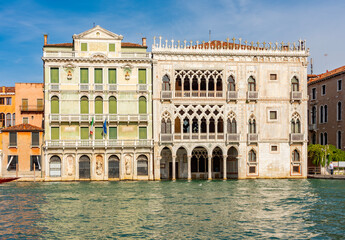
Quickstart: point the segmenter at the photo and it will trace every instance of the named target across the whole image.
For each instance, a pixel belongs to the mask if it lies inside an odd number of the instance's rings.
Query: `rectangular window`
[[[39,146],[39,132],[32,132],[32,146],[36,146],[35,147]]]
[[[43,105],[43,99],[37,99],[37,110],[39,111],[43,111],[44,110]]]
[[[27,111],[28,109],[28,99],[22,99],[22,105],[21,109],[24,111]]]
[[[139,77],[138,75],[139,79],[139,84],[146,84],[146,69],[139,69]]]
[[[4,105],[5,103],[5,98],[0,98],[0,105]]]
[[[338,80],[337,83],[337,91],[341,91],[342,89],[342,80]]]
[[[147,139],[147,128],[145,127],[139,127],[139,139]]]
[[[12,98],[11,97],[7,97],[6,100],[6,105],[12,105]]]
[[[250,166],[249,169],[249,174],[255,174],[256,172],[256,166]]]
[[[51,127],[51,139],[54,140],[58,140],[59,138],[59,127]]]
[[[299,165],[297,166],[293,166],[293,173],[300,173],[300,166]]]
[[[109,127],[109,139],[117,139],[117,127]]]
[[[23,117],[23,124],[28,124],[29,122],[28,117]]]
[[[80,130],[81,138],[82,140],[86,140],[89,139],[89,127],[81,127],[81,132]]]
[[[277,74],[270,74],[270,80],[277,80]]]
[[[95,69],[95,73],[94,76],[95,80],[94,83],[103,83],[102,74],[102,69]]]
[[[81,68],[80,71],[80,83],[88,83],[89,81],[89,79],[88,68]]]
[[[116,69],[109,69],[108,72],[108,83],[111,84],[116,84]]]
[[[270,120],[277,120],[277,111],[270,111]]]
[[[30,158],[30,171],[34,171],[34,167],[35,169],[35,171],[41,171],[41,156],[39,155],[31,155]]]
[[[51,68],[50,71],[51,83],[59,83],[59,69],[57,68]]]
[[[95,139],[103,139],[103,127],[95,127]]]
[[[326,93],[326,85],[322,85],[322,88],[321,95],[325,95]]]
[[[271,151],[274,152],[278,151],[278,146],[276,145],[272,145],[271,147]]]
[[[10,132],[9,135],[9,141],[10,147],[16,147],[17,145],[17,132]]]
[[[316,88],[312,88],[312,100],[315,100],[316,98]]]
[[[81,51],[87,51],[87,43],[81,43]]]
[[[109,46],[109,52],[115,52],[115,44],[114,43],[110,43]]]
[[[7,171],[16,171],[17,166],[18,162],[18,156],[16,155],[8,155]]]

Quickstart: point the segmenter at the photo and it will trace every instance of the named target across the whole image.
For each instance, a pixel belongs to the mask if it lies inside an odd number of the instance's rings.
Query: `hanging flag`
[[[106,120],[106,118],[103,125],[103,132],[106,136],[107,132]]]
[[[94,122],[94,118],[92,118],[91,126],[90,131],[90,135],[93,135],[93,128]]]

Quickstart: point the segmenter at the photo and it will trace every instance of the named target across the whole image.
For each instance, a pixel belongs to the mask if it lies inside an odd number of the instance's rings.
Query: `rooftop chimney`
[[[144,47],[148,46],[146,44],[146,37],[143,37],[142,40],[142,46],[146,46]]]
[[[48,35],[46,34],[44,34],[44,45],[47,45],[48,41]]]

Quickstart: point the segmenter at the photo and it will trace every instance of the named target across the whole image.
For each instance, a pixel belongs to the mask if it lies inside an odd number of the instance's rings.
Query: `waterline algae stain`
[[[53,239],[59,238],[96,239],[113,238],[178,239],[190,238],[205,239],[274,238],[289,239],[331,239],[342,238],[345,233],[343,222],[345,214],[345,189],[342,181],[322,180],[249,180],[247,181],[223,181],[129,182],[85,182],[55,183],[9,183],[0,186],[0,238]]]

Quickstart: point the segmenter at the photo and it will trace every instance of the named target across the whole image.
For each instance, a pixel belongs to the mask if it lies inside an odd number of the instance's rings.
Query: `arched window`
[[[166,133],[166,124],[165,119],[162,119],[161,122],[161,133],[164,134]]]
[[[12,116],[12,123],[14,127],[15,125],[15,113],[13,113]],[[1,125],[1,124],[0,123],[0,125]]]
[[[209,121],[209,133],[215,133],[215,119],[214,121],[213,116]]]
[[[256,132],[256,122],[254,118],[251,118],[249,121],[249,133],[251,134],[255,134]]]
[[[224,123],[222,118],[219,118],[217,124],[217,132],[219,133],[223,133],[224,131]]]
[[[189,119],[186,117],[183,121],[183,133],[189,133],[190,131],[190,126]]]
[[[171,132],[171,122],[170,117],[168,120],[167,118],[166,125],[166,133],[170,134]]]
[[[119,169],[120,171],[119,164],[119,158],[115,155],[113,155],[109,157],[108,164],[109,168],[108,166],[108,177],[111,178],[119,178]]]
[[[234,78],[231,76],[228,78],[228,91],[236,91],[236,87]]]
[[[198,133],[199,131],[199,127],[198,120],[195,116],[192,121],[192,133]]]
[[[342,104],[343,103],[339,102],[337,104],[337,119],[338,121],[342,120]]]
[[[324,145],[327,145],[328,143],[328,135],[326,131],[324,134]]]
[[[184,81],[184,91],[190,91],[190,81],[188,76],[185,76]]]
[[[53,96],[51,99],[51,113],[54,114],[58,114],[59,112],[59,98],[57,96]]]
[[[207,122],[205,117],[204,116],[201,120],[201,133],[207,133]]]
[[[320,133],[320,144],[323,145],[324,145],[324,137],[323,133]]]
[[[6,116],[6,127],[10,127],[11,125],[11,113],[7,113]]]
[[[147,105],[146,98],[142,96],[140,97],[139,98],[139,114],[146,114],[147,112]]]
[[[202,91],[206,91],[206,80],[205,76],[202,76],[200,82],[200,90]]]
[[[103,114],[103,98],[99,96],[98,95],[95,99],[95,114]]]
[[[88,114],[89,112],[89,104],[88,97],[84,96],[82,98],[81,96],[80,109],[80,113],[83,114]]]
[[[342,135],[341,131],[338,131],[337,134],[337,147],[338,149],[342,149]]]
[[[299,83],[298,79],[294,76],[291,81],[291,88],[293,92],[295,92],[299,91]]]
[[[218,76],[216,84],[216,90],[218,91],[222,91],[222,80],[220,76]]]
[[[295,162],[300,162],[300,156],[297,150],[294,150],[292,154],[292,161]]]
[[[314,131],[312,134],[312,138],[311,136],[312,140],[311,139],[312,143],[312,144],[316,144],[316,135]]]
[[[86,155],[84,155],[80,157],[79,162],[79,178],[82,179],[89,179],[90,177],[91,172],[90,169],[90,158]]]
[[[324,110],[323,106],[320,106],[320,123],[323,123],[324,117]]]
[[[311,118],[311,122],[312,124],[316,124],[316,107],[314,106],[312,107],[312,111],[311,116],[312,114]]]
[[[179,76],[176,77],[175,86],[175,90],[177,91],[181,91],[182,89],[182,84],[181,77]]]
[[[294,119],[294,117],[291,121],[291,133],[301,133],[300,122],[299,118]]]
[[[138,158],[137,163],[137,175],[140,176],[147,176],[148,174],[148,160],[146,156],[142,155],[141,154]]]
[[[114,96],[110,96],[112,97],[109,97],[109,114],[117,114],[117,100]]]
[[[175,133],[180,134],[181,132],[181,121],[179,117],[176,117],[175,120],[175,126],[174,124],[175,128]]]
[[[192,90],[194,91],[198,91],[199,86],[198,85],[198,80],[196,76],[193,76],[192,83]]]
[[[328,108],[326,104],[324,107],[324,122],[327,123],[328,121]]]
[[[0,113],[0,127],[5,127],[5,114],[4,113]]]
[[[61,175],[61,161],[60,157],[59,157],[55,155],[50,158],[49,167],[49,176],[52,177],[60,177]]]
[[[230,117],[227,121],[227,125],[228,133],[237,133],[237,125],[236,120],[234,117],[231,121]]]
[[[255,80],[251,75],[248,79],[248,91],[256,91],[256,82]]]
[[[248,161],[252,163],[255,163],[256,161],[256,154],[254,150],[250,150],[248,156]]]
[[[170,80],[168,76],[169,75],[164,75],[162,81],[162,91],[170,91]]]
[[[214,91],[214,81],[213,76],[211,76],[208,81],[208,91]]]

